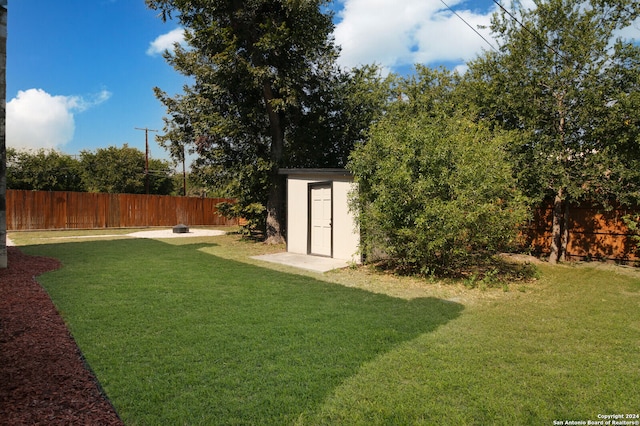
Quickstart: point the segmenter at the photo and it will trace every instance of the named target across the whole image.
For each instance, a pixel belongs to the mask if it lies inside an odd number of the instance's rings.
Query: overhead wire
[[[508,10],[497,0],[491,0],[514,21],[528,33],[532,36],[537,40],[542,43],[550,50],[560,57],[566,60],[567,58],[556,49],[550,45],[541,37],[537,34],[536,34],[521,22]],[[459,14],[452,8],[443,0],[440,0],[441,3],[461,20],[473,31],[488,45],[496,52],[499,53],[498,49],[494,47],[492,43],[488,41],[485,37],[470,24]]]
[[[521,22],[510,12],[497,0],[491,0],[514,21],[528,33],[532,36],[537,40],[542,43],[550,50],[563,59],[567,61],[567,58],[553,47],[546,42],[540,35],[536,34]]]
[[[483,41],[491,47],[495,52],[499,53],[499,52],[484,36],[471,25],[460,15],[446,3],[445,2],[444,0],[440,0],[448,9],[460,19],[471,29],[480,37],[481,37]]]

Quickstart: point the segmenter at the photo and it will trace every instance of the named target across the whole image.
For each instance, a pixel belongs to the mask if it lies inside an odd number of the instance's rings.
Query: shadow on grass
[[[363,364],[458,317],[463,309],[462,305],[433,298],[405,300],[323,282],[309,277],[284,273],[217,257],[198,251],[202,244],[173,245],[151,240],[113,240],[31,246],[21,248],[28,254],[58,257],[65,265],[61,270],[44,275],[40,279],[63,315],[86,358],[124,421],[133,424],[288,424],[319,407],[327,396],[346,379],[355,374]]]

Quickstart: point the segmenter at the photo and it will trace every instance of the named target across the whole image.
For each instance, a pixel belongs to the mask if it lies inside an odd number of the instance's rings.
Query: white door
[[[310,192],[311,201],[310,228],[310,253],[315,255],[328,256],[332,256],[332,202],[331,197],[332,193],[331,184],[319,186],[312,186]]]

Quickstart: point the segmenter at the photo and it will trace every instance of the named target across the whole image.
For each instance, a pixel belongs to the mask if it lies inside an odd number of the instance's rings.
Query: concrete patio
[[[256,256],[252,257],[253,259],[290,266],[307,270],[323,273],[334,269],[343,268],[349,266],[349,262],[342,260],[325,257],[305,255],[286,252],[280,253]]]

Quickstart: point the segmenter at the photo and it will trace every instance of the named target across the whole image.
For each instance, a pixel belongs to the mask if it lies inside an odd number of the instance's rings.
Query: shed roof
[[[345,169],[341,168],[284,168],[279,170],[279,174],[284,175],[297,175],[301,176],[308,175],[313,175],[315,176],[320,175],[326,177],[353,177],[352,173]]]

